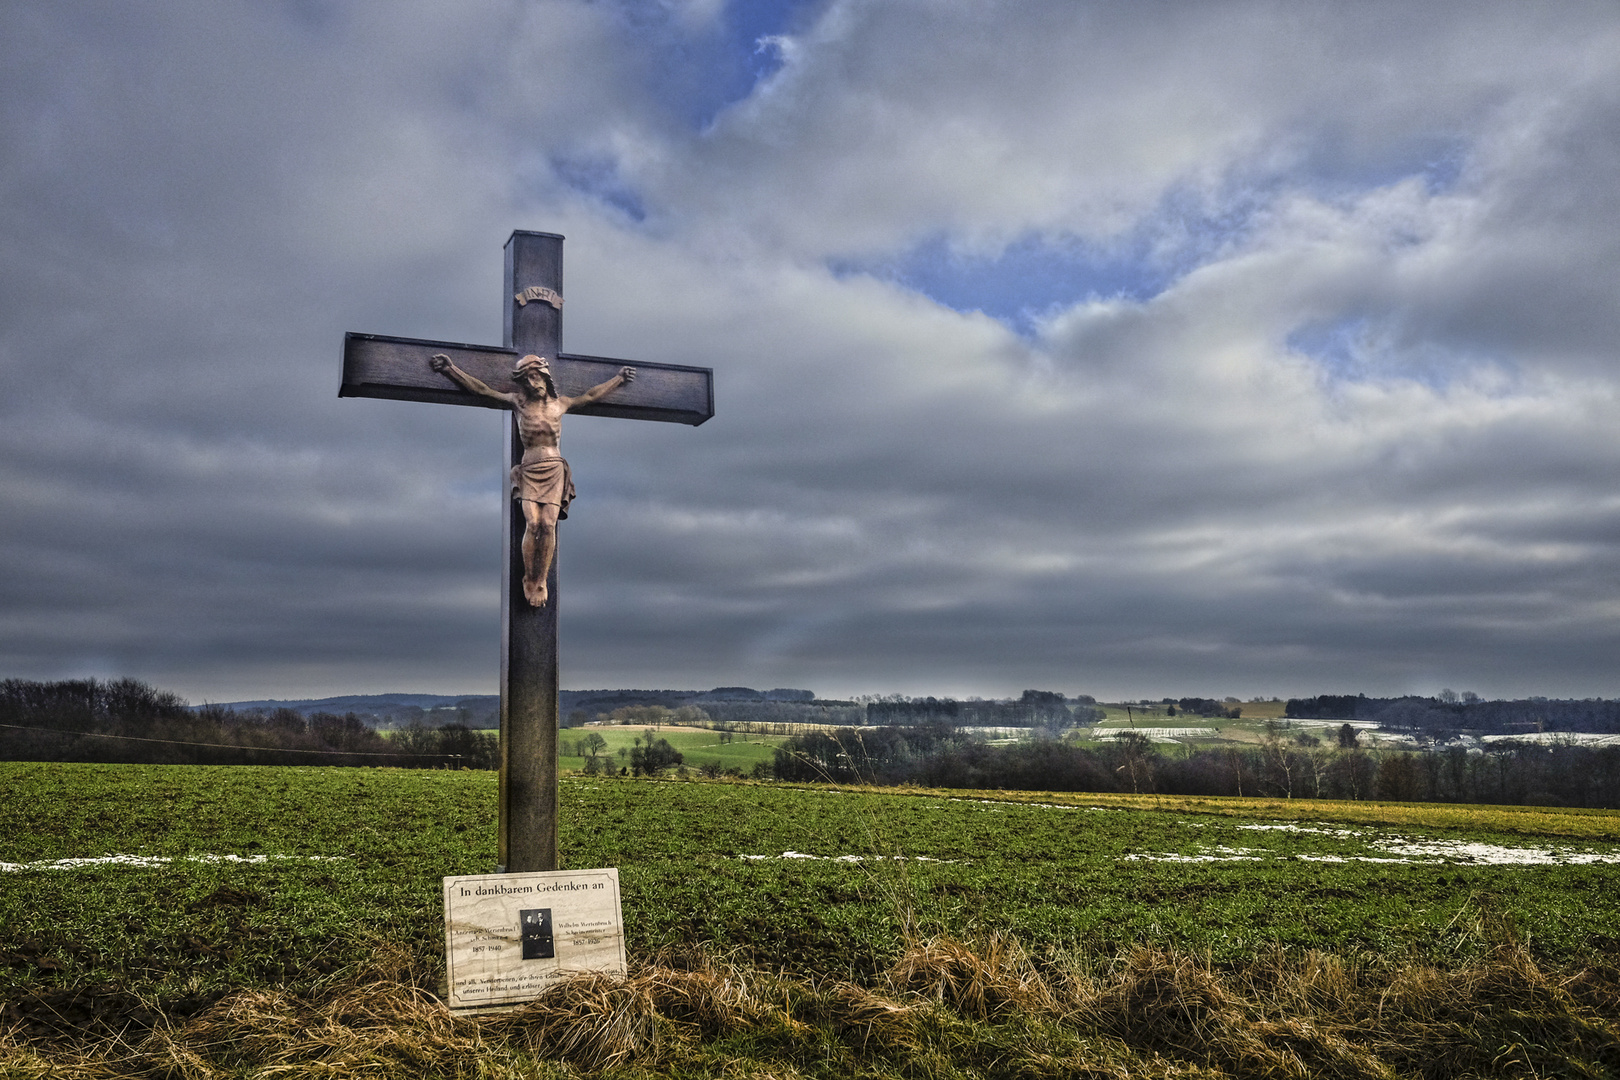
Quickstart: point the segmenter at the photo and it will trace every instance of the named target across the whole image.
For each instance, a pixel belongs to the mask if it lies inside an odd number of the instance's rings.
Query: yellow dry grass
[[[146,1077],[168,1080],[293,1077],[490,1080],[593,1075],[777,1076],[1268,1077],[1379,1080],[1418,1076],[1611,1076],[1620,1071],[1620,970],[1549,973],[1501,927],[1481,927],[1500,939],[1483,959],[1451,970],[1411,965],[1374,967],[1327,954],[1272,952],[1236,969],[1219,970],[1197,957],[1144,946],[1102,961],[1059,955],[1034,958],[1006,935],[969,943],[942,938],[917,942],[872,986],[791,978],[703,955],[669,956],[637,966],[628,977],[582,976],[520,1009],[496,1016],[454,1016],[424,987],[427,975],[402,954],[382,950],[372,969],[311,999],[269,990],[243,990],[188,1019],[162,1020],[140,1035],[30,1037],[20,1027],[0,1033],[0,1076],[22,1080]]]
[[[999,802],[1164,811],[1250,819],[1306,821],[1401,827],[1419,827],[1551,837],[1575,840],[1620,840],[1620,810],[1518,806],[1241,797],[984,790],[805,784],[800,787],[892,796],[904,795],[942,799],[981,799]]]

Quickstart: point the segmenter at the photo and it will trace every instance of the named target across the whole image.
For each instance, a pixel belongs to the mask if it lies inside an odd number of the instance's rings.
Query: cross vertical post
[[[508,872],[559,870],[557,821],[559,812],[557,773],[559,713],[558,608],[558,555],[553,557],[547,581],[551,601],[537,609],[524,599],[521,542],[525,522],[514,501],[503,494],[503,552],[498,863]],[[561,351],[561,307],[545,302],[518,302],[518,295],[536,285],[562,295],[562,235],[516,231],[506,243],[504,345],[520,356],[530,353],[554,359]],[[514,416],[507,415],[505,477],[524,456]]]

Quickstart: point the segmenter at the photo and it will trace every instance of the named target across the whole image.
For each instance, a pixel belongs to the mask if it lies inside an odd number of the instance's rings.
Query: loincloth
[[[566,461],[559,457],[525,461],[513,467],[510,474],[511,496],[514,500],[559,505],[559,519],[566,519],[569,505],[575,496],[575,489],[571,477],[571,471]]]

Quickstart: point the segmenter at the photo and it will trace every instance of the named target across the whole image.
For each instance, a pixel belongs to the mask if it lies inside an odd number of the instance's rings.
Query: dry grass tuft
[[[43,1055],[31,1046],[18,1043],[8,1037],[0,1036],[0,1075],[9,1080],[102,1080],[108,1075],[98,1062],[79,1059],[72,1054]]]
[[[881,996],[865,988],[849,983],[835,985],[829,994],[830,1013],[839,1026],[840,1034],[862,1049],[871,1044],[893,1048],[915,1044],[917,1017],[915,1009]]]
[[[1286,1012],[1323,1015],[1333,1015],[1341,1009],[1343,1003],[1352,999],[1359,993],[1362,974],[1358,966],[1338,956],[1312,949],[1306,952],[1291,964],[1285,954],[1276,954],[1268,966],[1276,976],[1270,980],[1271,996],[1278,1008]]]
[[[411,985],[369,980],[340,988],[324,1001],[309,1001],[270,991],[246,991],[230,996],[206,1012],[174,1028],[160,1027],[134,1048],[136,1057],[152,1062],[158,1075],[208,1080],[237,1065],[271,1073],[307,1069],[342,1076],[361,1062],[384,1076],[453,1071],[454,1062],[476,1056],[485,1046],[475,1027],[453,1017],[436,999]]]
[[[771,979],[745,967],[699,957],[692,963],[680,969],[653,964],[638,969],[632,977],[646,983],[656,1011],[662,1016],[689,1027],[699,1036],[709,1038],[724,1036],[757,1023],[772,1012]]]
[[[1570,991],[1572,985],[1595,977],[1591,972],[1561,980],[1546,973],[1523,945],[1501,945],[1477,962],[1453,973],[1417,965],[1399,970],[1379,994],[1368,1025],[1388,1035],[1376,1041],[1387,1057],[1400,1062],[1426,1058],[1431,1075],[1482,1073],[1534,1075],[1545,1073],[1550,1059],[1571,1075],[1614,1075],[1620,1072],[1620,1025],[1613,1010],[1599,1011]],[[1616,985],[1611,981],[1599,996],[1615,1001]],[[1588,1062],[1602,1062],[1601,1071],[1588,1071]]]
[[[1246,1003],[1208,966],[1186,955],[1140,946],[1125,955],[1113,978],[1088,999],[1074,1003],[1076,1017],[1083,1023],[1139,1049],[1229,1069],[1245,1076],[1307,1076],[1305,1049],[1312,1058],[1323,1056],[1312,1043],[1312,1029],[1276,1031],[1250,1017]]]
[[[1203,1033],[1242,1016],[1236,1002],[1213,970],[1188,956],[1145,946],[1128,951],[1114,979],[1089,1002],[1084,1003],[1084,1011],[1096,1017],[1102,1025],[1121,1033],[1129,1032],[1155,1040],[1172,1049],[1182,1049],[1205,1042]]]
[[[548,989],[540,998],[514,1012],[483,1021],[480,1026],[491,1034],[518,1044],[532,1057],[562,1059],[592,1072],[617,1066],[636,1058],[652,1058],[659,1043],[659,1020],[648,979],[623,979],[605,975],[583,975]]]
[[[1050,986],[1015,940],[1004,934],[993,934],[975,947],[944,937],[932,939],[908,950],[888,973],[887,983],[892,992],[918,994],[963,1015],[983,1020],[1005,1012],[1053,1013],[1058,1005]]]
[[[307,998],[269,990],[240,991],[187,1018],[163,1018],[144,1035],[47,1032],[17,1024],[0,1034],[0,1076],[22,1080],[106,1080],[131,1076],[170,1080],[313,1076],[378,1080],[563,1078],[607,1072],[749,1077],[962,1075],[1117,1078],[1303,1077],[1354,1080],[1457,1076],[1620,1075],[1620,972],[1606,967],[1555,978],[1521,945],[1504,942],[1480,960],[1453,970],[1424,966],[1377,968],[1321,953],[1262,955],[1238,970],[1218,970],[1202,958],[1143,946],[1107,960],[1054,956],[1037,963],[1004,935],[973,945],[942,938],[917,944],[874,987],[832,980],[812,983],[697,954],[639,966],[627,977],[587,976],[563,983],[519,1010],[494,1016],[456,1017],[421,987],[428,973],[409,958],[382,954],[375,969]]]

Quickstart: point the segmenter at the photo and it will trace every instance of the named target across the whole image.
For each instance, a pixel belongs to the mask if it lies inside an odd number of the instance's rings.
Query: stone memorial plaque
[[[454,1012],[486,1011],[517,1006],[536,997],[553,983],[582,972],[625,973],[627,969],[617,869],[604,869],[444,877],[448,1004]]]

